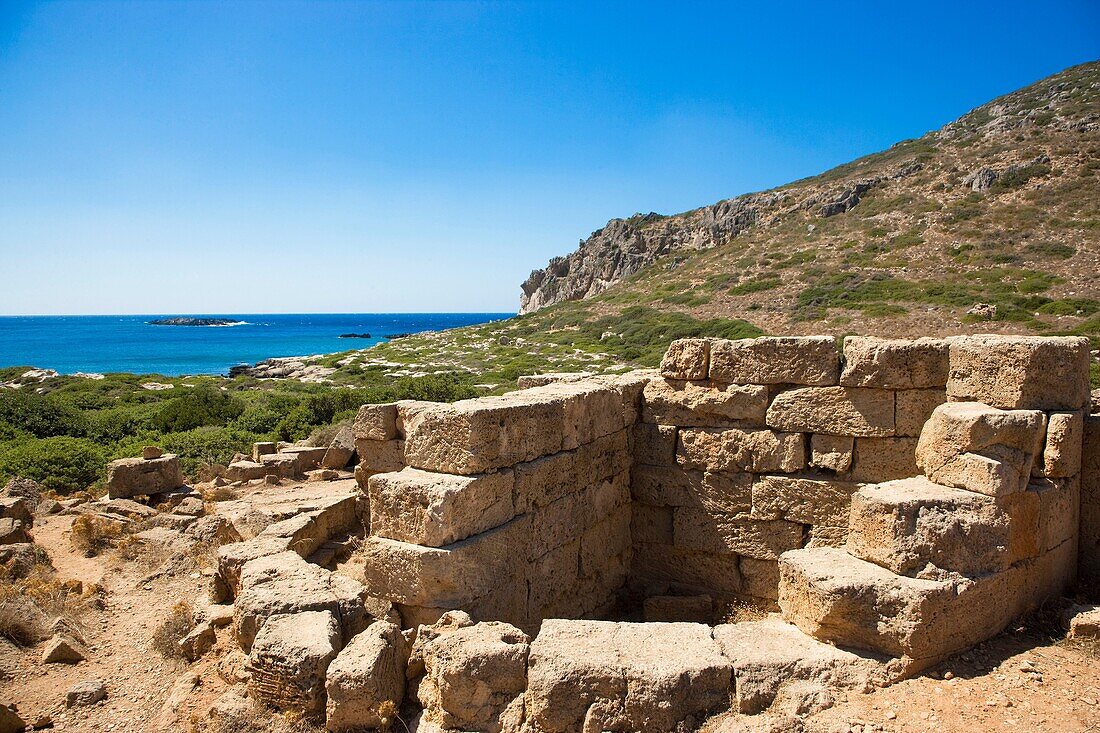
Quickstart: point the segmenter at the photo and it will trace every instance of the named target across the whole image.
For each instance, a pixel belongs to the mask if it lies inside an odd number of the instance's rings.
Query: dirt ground
[[[229,686],[222,672],[230,665],[218,663],[231,647],[230,631],[220,629],[218,649],[193,665],[162,657],[152,646],[152,635],[173,605],[183,600],[201,606],[209,570],[195,566],[179,568],[175,574],[148,578],[159,558],[139,558],[122,563],[105,556],[87,559],[73,550],[67,536],[72,517],[54,516],[35,521],[35,541],[47,550],[59,576],[103,585],[106,593],[105,609],[90,612],[80,620],[88,643],[89,659],[76,665],[39,663],[42,647],[24,650],[0,641],[0,702],[15,703],[26,722],[49,722],[53,729],[84,733],[204,730],[191,726]],[[1100,731],[1100,661],[1093,646],[1057,638],[1049,621],[1032,620],[918,677],[869,694],[839,696],[834,707],[810,716],[801,723],[805,731],[977,733],[981,731],[1045,731],[1064,733]],[[106,681],[108,699],[91,707],[65,709],[65,692],[76,682],[98,678]],[[721,731],[754,730],[799,731],[799,723],[776,716],[731,717],[716,728]]]

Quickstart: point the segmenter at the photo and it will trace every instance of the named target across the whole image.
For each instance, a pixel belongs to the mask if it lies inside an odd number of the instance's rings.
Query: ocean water
[[[88,372],[110,372],[155,373],[171,376],[198,374],[226,374],[231,366],[282,356],[303,356],[364,348],[384,340],[390,335],[467,326],[510,317],[513,313],[427,313],[415,314],[192,314],[196,317],[223,318],[241,323],[233,326],[166,326],[149,324],[151,320],[171,316],[153,315],[96,316],[0,316],[0,367],[22,365],[53,369],[63,373]],[[343,333],[371,333],[371,339],[338,337]]]

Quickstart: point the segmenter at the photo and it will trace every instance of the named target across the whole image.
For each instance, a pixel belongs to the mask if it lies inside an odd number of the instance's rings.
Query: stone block
[[[742,585],[737,556],[732,554],[715,554],[662,544],[640,543],[636,541],[633,547],[631,570],[632,576],[636,581],[670,583],[685,588],[719,597],[729,598],[741,593]]]
[[[633,426],[633,454],[635,464],[657,466],[674,466],[677,435],[677,430],[675,426],[658,425],[647,423],[638,423]]]
[[[252,452],[252,461],[256,463],[260,463],[261,456],[271,454],[278,452],[278,442],[257,442],[253,443]]]
[[[611,479],[605,480],[563,497],[531,514],[532,536],[525,541],[529,559],[537,558],[554,548],[574,539],[590,527],[615,511],[628,505],[630,498],[627,473]]]
[[[977,402],[952,402],[937,407],[922,432],[916,450],[917,464],[933,482],[995,496],[1002,496],[1026,488],[1035,456],[1040,450],[1045,422],[1043,413],[1036,410],[1001,410]]]
[[[395,439],[386,441],[364,440],[356,440],[356,451],[359,457],[360,465],[368,476],[377,473],[400,471],[406,464],[404,454],[405,444],[403,440]]]
[[[852,555],[890,570],[896,574],[912,576],[935,574],[936,569],[975,576],[1003,571],[1012,563],[1009,516],[1000,510],[994,498],[985,495],[935,484],[922,476],[862,488],[852,498],[850,529],[847,540],[847,550]]]
[[[1080,511],[1080,545],[1079,565],[1082,582],[1090,583],[1100,581],[1100,415],[1089,415],[1084,418],[1084,430],[1082,452]]]
[[[760,385],[743,385],[708,382],[673,380],[660,378],[647,381],[643,395],[642,419],[646,422],[685,427],[720,427],[740,425],[763,425],[769,397],[767,387]]]
[[[837,385],[840,361],[835,339],[824,336],[796,337],[783,336],[735,340],[711,340],[709,379],[722,382],[742,384],[796,384],[814,386]]]
[[[849,478],[857,482],[872,483],[905,478],[920,474],[920,470],[916,464],[915,451],[918,442],[916,438],[902,438],[856,438],[854,448],[853,463]]]
[[[29,543],[33,540],[27,532],[24,523],[20,520],[9,517],[0,518],[0,546]]]
[[[588,577],[601,573],[605,568],[608,558],[617,557],[628,551],[631,545],[631,530],[632,510],[629,504],[614,511],[585,530],[581,536],[579,566],[581,575]]]
[[[712,471],[791,472],[801,470],[805,465],[806,456],[804,435],[800,433],[778,432],[767,430],[744,430],[732,429],[685,429],[680,431],[680,439],[677,451],[677,463],[685,468]]]
[[[531,644],[525,705],[528,725],[533,733],[571,733],[584,730],[673,731],[690,718],[696,722],[728,705],[731,674],[730,662],[721,654],[708,626],[701,624],[671,623],[647,624],[552,619],[545,621],[537,638]]]
[[[514,517],[513,498],[514,477],[511,470],[475,476],[461,476],[428,472],[410,467],[397,472],[375,474],[368,481],[371,511],[371,535],[434,547],[442,547],[506,523]]]
[[[184,485],[178,457],[173,454],[166,454],[158,458],[148,460],[141,458],[125,458],[110,462],[107,467],[107,482],[108,494],[111,499],[120,498],[129,498],[141,495],[150,495],[174,490]]]
[[[839,527],[847,526],[852,494],[860,488],[861,484],[844,481],[769,475],[762,475],[755,478],[752,490],[752,516],[764,519],[779,519],[806,524]]]
[[[407,440],[405,454],[408,465],[427,470],[469,475],[511,466],[565,450],[571,450],[626,427],[621,392],[601,382],[553,383],[500,396],[460,401],[423,410],[406,422]]]
[[[671,379],[697,380],[706,379],[708,374],[709,362],[710,342],[706,339],[678,339],[670,344],[662,360],[660,372],[663,377]]]
[[[708,624],[714,622],[714,599],[708,595],[675,596],[667,595],[665,596],[652,596],[645,599],[643,605],[643,615],[646,623],[675,622],[683,622]]]
[[[1083,412],[1057,412],[1048,414],[1046,435],[1042,458],[1033,465],[1033,474],[1054,478],[1070,477],[1079,474],[1081,467],[1081,454],[1084,430],[1084,421]]]
[[[8,518],[22,522],[25,527],[32,527],[34,520],[33,506],[29,499],[22,497],[0,497],[0,518]],[[103,509],[117,513],[116,508],[115,502],[110,502]],[[135,502],[128,502],[150,510],[154,516],[157,512]],[[114,500],[118,502],[129,501],[124,499]]]
[[[946,392],[942,389],[897,390],[895,400],[895,432],[897,436],[919,437],[924,425],[930,417],[935,408],[947,401]]]
[[[694,471],[668,467],[636,467],[632,475],[631,492],[636,501],[656,506],[682,506],[706,508],[710,510],[731,513],[749,512],[751,507],[752,474],[745,472],[730,473]]]
[[[1038,544],[1040,553],[1045,553],[1072,539],[1076,539],[1079,530],[1080,486],[1079,478],[1070,479],[1035,479],[1028,487],[1028,493],[1034,492],[1038,498]]]
[[[545,608],[562,595],[563,589],[572,588],[577,582],[580,572],[580,556],[581,540],[578,538],[555,548],[533,561],[528,569],[529,602],[533,613]]]
[[[731,553],[763,559],[774,559],[785,551],[801,547],[803,543],[803,528],[801,524],[782,520],[762,520],[743,515],[728,515],[690,508],[680,507],[674,512],[674,538],[676,546],[698,551],[717,553]]]
[[[775,429],[792,432],[804,432],[861,437],[883,437],[893,435],[895,430],[894,395],[892,391],[867,388],[841,387],[813,387],[788,390],[777,395],[767,411],[767,425]]]
[[[269,619],[257,636],[252,646],[247,666],[249,672],[248,691],[253,699],[281,710],[294,712],[309,718],[323,716],[325,707],[325,672],[341,648],[342,642],[340,627],[334,615],[328,610],[275,615]]]
[[[783,692],[799,682],[814,682],[832,690],[849,690],[867,694],[889,679],[884,664],[874,657],[861,655],[820,642],[805,634],[795,626],[773,617],[761,620],[715,626],[714,636],[725,656],[733,662],[734,711],[748,715],[755,715],[771,705]]]
[[[292,446],[283,449],[280,453],[285,456],[294,456],[297,462],[297,475],[320,466],[328,450],[327,446]]]
[[[948,344],[946,340],[927,338],[912,340],[885,339],[874,337],[850,336],[844,340],[845,365],[839,383],[844,386],[907,390],[934,387],[943,388],[947,381],[949,369]]]
[[[275,454],[268,454],[261,456],[261,464],[263,467],[265,476],[274,476],[284,478],[294,478],[300,474],[300,466],[298,458],[296,454],[280,453]]]
[[[545,506],[577,490],[579,486],[591,485],[627,471],[631,465],[631,456],[627,431],[620,430],[572,450],[515,465],[515,509],[517,514],[529,511],[533,508]]]
[[[673,545],[673,523],[674,509],[669,506],[655,506],[634,502],[632,506],[631,534],[635,542],[643,543]]]
[[[388,441],[398,439],[397,428],[398,408],[396,403],[386,403],[384,404],[365,404],[360,407],[352,425],[353,440]]]
[[[850,436],[838,436],[822,434],[813,434],[810,440],[810,447],[811,453],[810,462],[811,466],[841,473],[847,472],[851,466],[855,439]]]
[[[338,431],[326,451],[320,463],[323,468],[334,470],[343,470],[350,464],[356,455],[355,440],[353,427],[346,425]]]
[[[258,479],[262,479],[268,471],[262,463],[252,461],[242,460],[230,463],[225,473],[225,480],[232,482],[243,482]]]
[[[354,637],[339,653],[328,667],[325,682],[327,701],[326,725],[329,731],[345,733],[367,729],[384,729],[391,723],[405,696],[406,664],[409,654],[408,645],[398,626],[387,621],[376,621]]]
[[[777,559],[761,559],[744,556],[740,558],[739,569],[742,584],[741,591],[742,595],[773,602],[778,598],[779,568]]]
[[[417,698],[424,711],[422,720],[440,726],[446,730],[493,731],[518,729],[523,717],[523,696],[527,681],[527,669],[530,640],[519,628],[501,622],[484,622],[458,628],[436,636],[423,646],[424,676],[417,689]]]
[[[981,402],[1000,409],[1077,410],[1087,406],[1090,396],[1089,371],[1089,341],[1082,337],[1039,337],[982,335],[955,337],[949,340],[950,373],[947,385],[948,396],[952,401]]]

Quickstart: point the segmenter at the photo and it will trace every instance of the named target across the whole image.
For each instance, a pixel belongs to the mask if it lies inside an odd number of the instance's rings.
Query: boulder
[[[8,517],[0,518],[0,545],[8,545],[13,544],[28,543],[32,541],[30,536],[26,531],[22,521]]]
[[[1089,372],[1089,340],[1083,337],[1041,337],[982,335],[949,338],[949,355],[950,369],[947,390],[950,400],[962,402],[981,402],[1000,409],[1079,410],[1088,404],[1090,395]]]
[[[1078,604],[1070,607],[1063,614],[1065,625],[1068,630],[1068,638],[1087,639],[1095,639],[1100,638],[1100,607],[1093,605],[1086,605]]]
[[[27,577],[33,570],[38,561],[36,546],[31,542],[24,542],[4,545],[0,545],[0,565],[6,566],[8,571],[14,579],[21,579]]]
[[[93,705],[107,698],[107,690],[103,680],[86,680],[78,683],[69,688],[66,694],[66,707],[81,707]]]
[[[423,646],[424,677],[417,690],[417,697],[424,710],[423,719],[447,729],[487,731],[516,730],[523,717],[522,697],[526,687],[529,637],[518,629],[502,622],[485,622],[454,629],[451,633],[440,634]]]
[[[8,481],[0,492],[0,496],[12,498],[22,498],[27,500],[34,512],[39,504],[43,499],[41,487],[33,480],[19,477],[14,477]]]
[[[193,662],[197,660],[213,648],[217,641],[216,633],[212,622],[208,620],[197,624],[181,639],[177,641],[177,647],[186,659]]]
[[[58,663],[65,663],[73,664],[86,660],[86,653],[78,642],[64,634],[58,633],[51,637],[44,646],[41,660],[43,664]]]
[[[150,460],[162,457],[163,455],[163,450],[156,446],[144,446],[142,449],[142,458],[145,460]]]
[[[840,359],[835,340],[825,336],[795,337],[791,336],[733,340],[713,339],[710,343],[710,365],[708,375],[711,380],[739,384],[794,384],[816,386],[836,385],[839,374]]]
[[[120,498],[129,498],[140,495],[151,495],[171,491],[184,485],[178,455],[166,454],[160,457],[148,460],[141,458],[124,458],[109,463],[107,469],[107,480],[108,494],[111,499]]]
[[[355,437],[353,427],[345,424],[337,433],[328,447],[320,463],[322,468],[334,470],[341,470],[347,467],[352,461],[356,454],[355,449]]]
[[[1026,489],[1035,456],[1040,450],[1045,424],[1045,414],[1036,410],[1001,410],[978,402],[951,402],[937,407],[921,433],[916,450],[916,463],[933,482],[993,496],[1002,496]]]
[[[248,683],[249,694],[256,700],[280,710],[291,711],[309,718],[323,717],[325,709],[325,676],[330,663],[334,660],[342,645],[340,625],[331,611],[323,610],[273,615],[256,636],[249,655],[248,668],[251,676]]]
[[[20,521],[26,527],[32,527],[34,519],[34,507],[28,499],[23,497],[0,497],[0,518],[9,518]]]
[[[0,733],[20,733],[25,730],[27,724],[18,713],[16,705],[0,704]]]
[[[707,715],[728,705],[731,679],[731,662],[722,654],[707,625],[683,623],[623,623],[551,619],[544,622],[536,639],[531,643],[525,701],[527,724],[533,733],[574,733],[582,730],[675,731],[682,724],[697,726]]]
[[[387,621],[377,621],[355,636],[336,657],[328,668],[325,683],[327,698],[327,728],[331,731],[353,731],[388,728],[401,705],[405,694],[405,667],[409,652],[407,643],[398,626]]]

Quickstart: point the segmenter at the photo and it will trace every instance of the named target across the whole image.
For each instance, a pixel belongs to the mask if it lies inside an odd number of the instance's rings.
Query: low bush
[[[60,494],[67,494],[86,489],[104,476],[105,456],[99,445],[87,439],[70,437],[52,437],[38,440],[17,440],[0,443],[0,479],[18,476],[34,480],[44,487]]]
[[[151,647],[162,656],[169,659],[183,659],[184,655],[178,644],[191,630],[195,624],[191,606],[185,602],[178,602],[171,609],[165,618],[155,630],[151,639]]]
[[[88,557],[93,557],[108,549],[115,547],[125,535],[125,526],[120,522],[91,515],[82,515],[75,518],[71,526],[70,537],[73,547]]]

